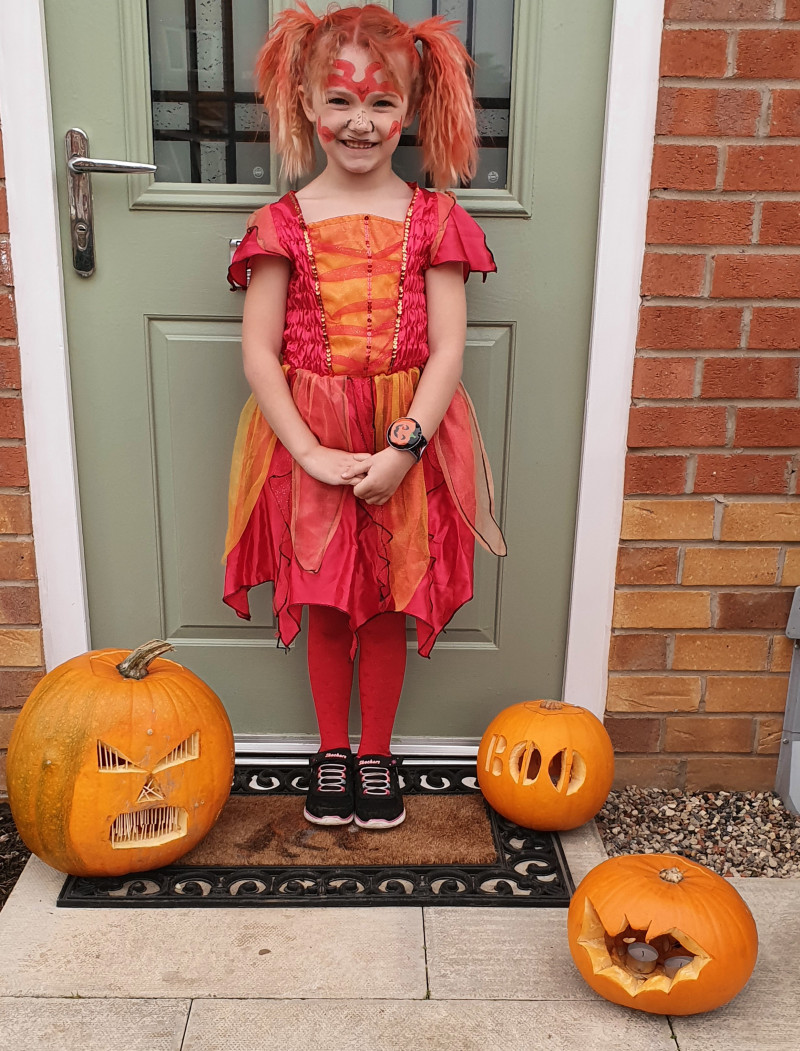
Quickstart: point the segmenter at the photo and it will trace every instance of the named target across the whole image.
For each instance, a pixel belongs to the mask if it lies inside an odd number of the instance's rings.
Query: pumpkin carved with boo
[[[97,650],[75,657],[49,672],[33,691],[18,718],[9,743],[7,770],[9,802],[21,837],[30,850],[54,868],[73,875],[121,875],[169,864],[193,848],[210,830],[228,798],[234,769],[234,739],[226,711],[216,694],[191,671],[159,656],[173,647],[155,639],[136,650]]]
[[[477,774],[480,787],[489,804],[504,817],[524,827],[545,831],[569,830],[586,822],[597,813],[607,798],[614,776],[613,746],[602,723],[586,709],[554,700],[537,700],[519,703],[504,709],[492,720],[482,738],[478,753]]]
[[[617,856],[599,864],[579,884],[568,911],[569,948],[576,966],[589,986],[606,999],[623,1006],[655,1014],[688,1015],[712,1010],[731,1000],[747,983],[756,961],[758,945],[756,926],[749,908],[728,880],[687,858],[666,854]]]

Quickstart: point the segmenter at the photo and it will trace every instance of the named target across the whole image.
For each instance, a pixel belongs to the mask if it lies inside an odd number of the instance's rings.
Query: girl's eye
[[[341,97],[335,97],[327,99],[327,104],[340,105],[348,105],[347,100]]]
[[[394,108],[395,104],[392,100],[388,99],[378,100],[375,104],[376,108]]]

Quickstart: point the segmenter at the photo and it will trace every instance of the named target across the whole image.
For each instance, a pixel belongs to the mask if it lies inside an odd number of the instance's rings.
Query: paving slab
[[[422,909],[389,907],[371,908],[72,909],[56,908],[55,901],[64,876],[32,857],[0,916],[0,996],[167,997],[247,997],[425,998],[427,992]]]
[[[583,981],[571,960],[567,945],[567,909],[552,909],[497,907],[458,908],[434,907],[425,909],[425,926],[430,994],[434,999],[495,1000],[591,1000],[602,1002]]]
[[[608,855],[594,821],[570,831],[559,833],[561,844],[576,887],[589,871],[606,859]]]
[[[482,1051],[500,1047],[507,1051],[675,1051],[667,1020],[626,1011],[603,1001],[592,1003],[512,1002],[385,1001],[369,1003],[354,1001],[200,1001],[194,1001],[182,1051],[262,1051],[269,1046],[285,1051],[305,1051],[314,1046],[330,1051],[406,1051],[410,1048],[421,1048],[425,1051]]]
[[[710,1013],[671,1020],[680,1051],[797,1051],[800,1040],[800,879],[750,879],[742,878],[731,881],[751,908],[759,931],[759,955],[752,978],[744,990],[730,1004]]]
[[[123,1051],[180,1051],[191,1004],[190,1000],[103,999],[93,1000],[33,998],[0,998],[0,1051]]]

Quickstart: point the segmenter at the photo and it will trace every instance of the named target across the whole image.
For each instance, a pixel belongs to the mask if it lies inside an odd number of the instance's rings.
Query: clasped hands
[[[381,505],[388,501],[416,461],[410,453],[389,447],[375,454],[357,453],[325,447],[319,445],[300,462],[302,469],[317,480],[330,485],[350,485],[353,489],[354,495],[368,504]]]

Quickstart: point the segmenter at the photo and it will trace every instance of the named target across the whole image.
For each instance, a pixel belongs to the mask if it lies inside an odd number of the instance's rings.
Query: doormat
[[[404,757],[399,768],[407,814],[405,823],[387,831],[364,830],[355,826],[312,826],[301,816],[308,779],[307,759],[273,756],[258,764],[237,765],[231,797],[216,825],[201,843],[172,866],[122,877],[67,877],[57,900],[58,907],[292,907],[411,905],[567,907],[574,885],[557,835],[525,829],[501,817],[485,802],[478,788],[474,759],[434,760],[428,757]]]

